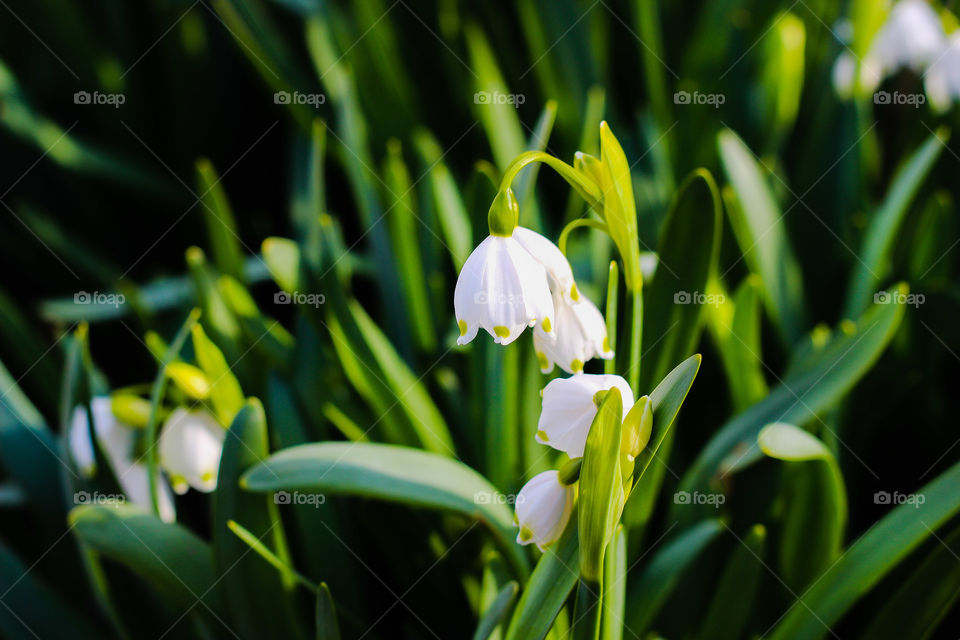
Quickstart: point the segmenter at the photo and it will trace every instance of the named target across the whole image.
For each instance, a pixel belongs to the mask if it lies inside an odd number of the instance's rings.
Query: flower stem
[[[604,374],[613,374],[616,370],[616,358],[615,354],[617,347],[617,320],[619,285],[619,272],[618,263],[613,259],[609,266],[605,316],[606,322],[608,339],[610,344],[610,349],[614,352],[614,356],[605,362]]]
[[[528,151],[517,156],[504,172],[501,182],[500,191],[507,190],[521,169],[535,162],[541,162],[549,166],[559,173],[570,185],[574,187],[590,206],[599,209],[602,192],[599,186],[582,172],[578,171],[572,166],[547,153],[539,151]]]
[[[635,395],[640,396],[639,383],[641,367],[641,358],[643,323],[643,296],[642,285],[631,291],[632,299],[632,307],[631,311],[632,317],[629,367],[627,373],[628,382]]]

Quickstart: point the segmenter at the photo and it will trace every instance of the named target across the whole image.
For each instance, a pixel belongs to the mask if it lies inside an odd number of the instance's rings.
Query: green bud
[[[123,424],[138,428],[142,428],[146,426],[149,420],[151,404],[148,400],[135,395],[129,394],[119,393],[111,396],[111,410],[115,417]]]
[[[192,365],[181,362],[175,362],[168,365],[166,370],[168,375],[181,390],[193,399],[205,399],[209,394],[212,385],[206,375],[198,368]]]
[[[570,460],[561,467],[558,472],[558,481],[565,486],[569,486],[575,483],[579,480],[583,457],[578,457]]]
[[[488,223],[490,234],[497,236],[510,237],[518,224],[519,214],[519,204],[512,190],[509,187],[496,195],[488,213]]]

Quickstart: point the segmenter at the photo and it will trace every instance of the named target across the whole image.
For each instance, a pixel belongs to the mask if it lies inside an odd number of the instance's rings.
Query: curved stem
[[[145,445],[147,453],[148,483],[151,506],[156,515],[160,516],[157,486],[157,457],[156,445],[158,425],[159,410],[168,377],[167,367],[178,355],[200,314],[199,309],[193,309],[169,346],[160,365],[151,393],[151,407],[145,434]]]
[[[500,185],[501,192],[509,187],[519,172],[526,166],[535,162],[541,162],[549,166],[559,173],[587,202],[592,207],[598,207],[602,196],[602,191],[599,186],[582,173],[570,165],[549,154],[539,151],[528,151],[517,156],[504,172]]]
[[[577,228],[584,227],[594,228],[609,234],[609,230],[606,224],[600,221],[587,218],[579,218],[567,224],[562,231],[558,240],[558,247],[563,254],[566,255],[566,244],[569,233]]]

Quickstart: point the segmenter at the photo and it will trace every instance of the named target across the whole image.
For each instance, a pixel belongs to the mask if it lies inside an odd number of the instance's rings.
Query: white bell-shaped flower
[[[844,51],[837,58],[832,69],[832,82],[834,89],[838,96],[844,99],[850,98],[854,94],[856,82],[857,62],[853,55],[848,51]]]
[[[563,298],[570,303],[577,303],[580,299],[580,295],[576,286],[571,265],[558,246],[545,237],[529,229],[519,226],[514,229],[512,237],[542,265],[554,283],[556,289],[562,292]]]
[[[516,498],[515,511],[515,522],[519,529],[517,542],[523,545],[534,543],[542,550],[557,540],[563,533],[569,521],[573,509],[574,495],[574,487],[563,485],[559,480],[558,471],[552,470],[539,473],[523,486]]]
[[[203,410],[190,410],[179,408],[172,412],[164,424],[158,442],[160,464],[168,472],[174,490],[179,494],[185,493],[190,487],[203,492],[210,492],[216,489],[219,464],[226,432],[211,414]]]
[[[579,296],[579,302],[571,304],[554,289],[553,298],[556,311],[556,337],[552,340],[544,336],[538,327],[534,333],[534,345],[542,373],[550,373],[556,364],[569,373],[582,373],[585,363],[595,357],[610,359],[614,354],[610,347],[606,324],[600,310],[585,296]]]
[[[954,100],[960,99],[960,32],[956,32],[950,36],[946,47],[938,59],[934,61],[928,69],[924,77],[925,91],[933,109],[939,112],[943,112],[949,109]]]
[[[514,341],[526,327],[539,323],[547,336],[554,336],[554,310],[545,269],[515,238],[490,234],[468,257],[458,277],[454,295],[455,312],[460,332],[458,344],[467,344],[476,336],[480,328],[485,329],[498,344],[507,345]]]
[[[566,378],[558,378],[551,381],[542,391],[542,410],[538,424],[536,441],[564,452],[571,458],[582,457],[589,431],[598,410],[596,398],[598,392],[616,387],[621,391],[624,408],[628,408],[634,406],[634,397],[629,385],[625,379],[616,375],[581,374]]]
[[[894,5],[887,19],[874,38],[861,64],[861,81],[866,88],[873,89],[886,77],[906,67],[919,75],[942,54],[946,43],[946,37],[939,16],[926,0],[902,0]]]
[[[120,422],[112,412],[110,396],[99,396],[92,399],[90,405],[97,440],[121,488],[132,503],[147,508],[151,508],[147,466],[133,457],[134,443],[134,428]],[[79,406],[74,409],[68,437],[70,452],[79,469],[87,477],[93,476],[96,470],[93,442],[90,437],[86,407]],[[175,507],[170,487],[161,474],[157,473],[158,507],[162,520],[169,522],[175,521]]]

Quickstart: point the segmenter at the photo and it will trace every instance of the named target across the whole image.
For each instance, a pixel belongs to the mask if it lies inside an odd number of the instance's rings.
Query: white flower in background
[[[540,416],[536,438],[538,442],[564,452],[571,458],[582,457],[588,433],[598,409],[598,405],[595,399],[598,393],[617,386],[622,395],[623,407],[627,410],[634,405],[634,397],[629,385],[625,379],[616,375],[581,374],[568,378],[558,378],[551,381],[544,389],[542,395],[542,411]]]
[[[610,359],[614,354],[610,348],[606,325],[602,314],[592,302],[584,296],[579,296],[579,302],[571,304],[554,290],[553,299],[556,310],[556,337],[552,340],[542,334],[539,328],[534,331],[534,345],[542,373],[550,373],[556,364],[569,373],[582,373],[585,362],[595,357]]]
[[[574,495],[574,487],[563,485],[559,480],[558,470],[541,472],[524,485],[517,496],[515,510],[515,521],[519,529],[517,542],[524,545],[534,543],[542,550],[557,540],[562,534],[570,518],[573,507]]]
[[[151,508],[148,469],[147,465],[133,457],[135,429],[120,422],[113,414],[110,397],[99,396],[92,399],[90,404],[97,440],[122,490],[133,503],[146,508]],[[82,474],[88,477],[93,476],[96,470],[94,448],[90,433],[86,407],[79,406],[74,409],[68,437],[70,452]],[[156,473],[160,517],[169,523],[175,520],[175,508],[170,487],[160,473]]]
[[[933,108],[939,112],[944,112],[949,108],[954,100],[960,99],[960,30],[951,35],[947,45],[940,57],[931,65],[924,76],[926,93]]]
[[[946,38],[941,21],[933,8],[924,0],[902,0],[895,4],[885,22],[874,38],[866,55],[861,63],[861,83],[866,89],[874,90],[884,78],[904,68],[920,74],[941,55],[946,44]]]
[[[513,236],[489,235],[468,257],[459,275],[454,294],[455,313],[460,331],[459,345],[467,344],[476,336],[480,328],[485,329],[498,344],[507,345],[514,341],[527,326],[534,326],[539,322],[546,335],[554,336],[554,310],[545,269]]]
[[[845,51],[838,56],[832,70],[832,81],[834,89],[838,96],[844,99],[850,98],[854,93],[856,81],[857,63],[852,53]],[[869,86],[875,86],[875,83],[871,82]]]
[[[189,410],[182,408],[176,408],[165,422],[158,441],[160,465],[168,472],[174,490],[179,494],[185,493],[190,487],[203,492],[210,492],[216,489],[219,464],[226,432],[211,414],[203,410]]]

